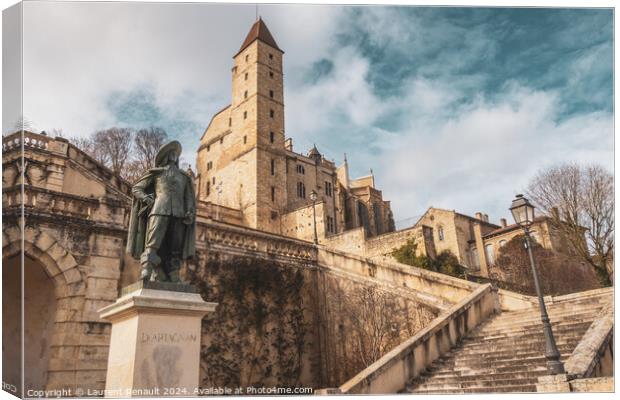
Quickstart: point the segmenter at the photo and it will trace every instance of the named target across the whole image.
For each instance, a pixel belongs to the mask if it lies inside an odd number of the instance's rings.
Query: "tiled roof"
[[[241,53],[241,52],[256,40],[259,40],[272,47],[278,50],[282,51],[278,46],[266,25],[260,17],[252,26],[241,47],[237,54]]]

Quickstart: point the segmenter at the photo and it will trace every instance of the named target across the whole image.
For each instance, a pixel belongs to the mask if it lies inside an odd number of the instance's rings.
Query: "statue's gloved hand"
[[[154,202],[154,200],[153,196],[149,195],[147,195],[142,199],[143,201],[149,208],[153,206]]]
[[[193,223],[195,211],[193,210],[188,210],[186,213],[184,218],[183,221],[184,224],[189,225]]]

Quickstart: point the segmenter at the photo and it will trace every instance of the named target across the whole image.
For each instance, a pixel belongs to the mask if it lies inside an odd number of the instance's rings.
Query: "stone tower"
[[[197,161],[199,176],[199,198],[224,206],[241,210],[244,225],[276,233],[280,232],[279,218],[286,204],[286,159],[284,153],[284,116],[282,60],[283,52],[278,46],[263,20],[259,19],[254,23],[234,59],[232,71],[232,104],[214,116],[201,141]]]

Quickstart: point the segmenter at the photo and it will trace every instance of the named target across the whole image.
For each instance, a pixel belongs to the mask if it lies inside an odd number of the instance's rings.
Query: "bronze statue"
[[[128,237],[127,250],[135,259],[139,259],[141,264],[141,279],[145,280],[165,282],[180,282],[179,271],[183,260],[194,257],[195,251],[195,220],[196,204],[192,177],[178,167],[182,147],[178,141],[173,141],[160,148],[155,160],[155,167],[150,169],[135,184],[132,190],[133,198]]]

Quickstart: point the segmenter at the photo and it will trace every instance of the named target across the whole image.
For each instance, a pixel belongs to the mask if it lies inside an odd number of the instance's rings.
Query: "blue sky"
[[[398,226],[404,226],[431,205],[468,213],[487,212],[493,221],[508,216],[507,207],[537,169],[565,161],[600,164],[613,169],[613,14],[611,9],[550,9],[303,6],[260,6],[259,11],[285,55],[285,101],[286,135],[293,138],[296,151],[306,152],[313,144],[340,165],[346,152],[353,175],[366,175],[371,167],[384,197],[392,201]],[[66,137],[83,136],[107,126],[161,126],[185,145],[185,160],[193,163],[198,141],[212,114],[230,102],[230,71],[232,59],[255,18],[254,5],[86,3],[26,3],[24,21],[29,28],[24,37],[24,115],[39,129],[62,128]],[[3,121],[6,131],[9,115]]]

